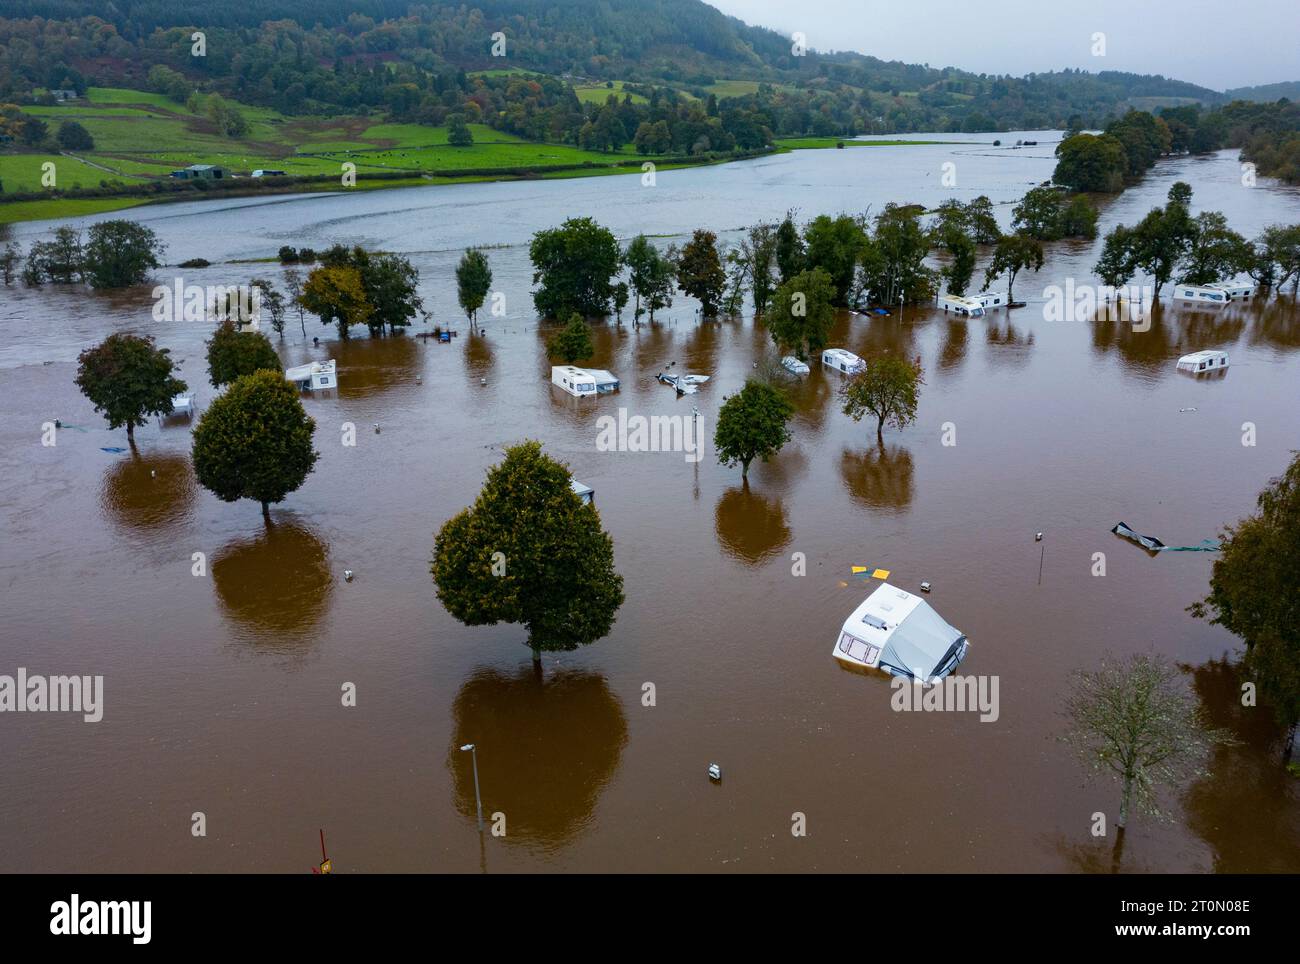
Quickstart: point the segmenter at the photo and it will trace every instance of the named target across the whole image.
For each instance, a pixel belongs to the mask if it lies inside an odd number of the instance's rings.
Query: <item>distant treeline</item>
[[[109,6],[95,0],[12,0],[4,9],[12,19],[0,19],[0,100],[16,100],[36,87],[145,86],[151,69],[162,65],[181,75],[186,94],[197,87],[293,114],[355,112],[385,108],[396,117],[440,122],[439,113],[466,112],[474,119],[537,139],[560,137],[575,144],[597,105],[580,105],[572,95],[570,79],[624,80],[648,88],[671,87],[703,100],[718,81],[743,80],[770,83],[762,103],[739,101],[732,110],[765,114],[762,123],[778,134],[838,135],[912,130],[973,131],[1062,127],[1076,114],[1082,127],[1098,127],[1133,98],[1174,98],[1215,104],[1225,99],[1215,91],[1159,76],[1067,70],[1017,78],[886,61],[849,52],[794,54],[790,37],[740,22],[697,0],[480,0],[471,4],[410,4],[396,0],[256,0],[231,6],[186,0],[122,0]],[[559,78],[554,89],[469,82],[464,72],[497,68],[534,70]],[[194,29],[206,32],[206,56],[190,56]],[[492,33],[506,35],[506,56],[492,56]],[[742,133],[727,129],[744,146]]]

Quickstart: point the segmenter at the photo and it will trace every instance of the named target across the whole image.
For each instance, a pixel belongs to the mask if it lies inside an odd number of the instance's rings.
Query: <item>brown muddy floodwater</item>
[[[634,176],[164,206],[128,212],[165,238],[169,264],[201,255],[218,264],[204,271],[158,270],[159,282],[234,283],[281,268],[224,262],[271,256],[281,244],[362,243],[411,255],[435,319],[461,328],[449,346],[407,336],[342,344],[313,318],[305,340],[295,318],[279,346],[285,364],[335,357],[341,388],[303,399],[317,423],[318,468],[264,528],[256,504],[222,504],[193,482],[187,421],[140,429],[138,456],[112,453],[125,433],[107,431],[73,384],[76,353],[115,329],[150,333],[171,350],[206,408],[205,325],[153,323],[149,288],[116,294],[8,289],[0,306],[1,673],[103,674],[104,720],[32,713],[0,715],[0,871],[309,871],[322,827],[338,871],[1108,871],[1108,848],[1089,837],[1091,814],[1117,808],[1115,787],[1092,783],[1057,740],[1069,672],[1095,666],[1103,652],[1157,651],[1179,662],[1208,713],[1243,741],[1211,759],[1207,776],[1166,799],[1173,819],[1133,823],[1124,859],[1128,871],[1300,871],[1300,786],[1277,768],[1278,734],[1263,713],[1236,706],[1233,637],[1184,613],[1206,590],[1211,553],[1147,554],[1107,531],[1120,519],[1171,544],[1194,544],[1251,510],[1255,494],[1300,445],[1300,318],[1288,300],[1209,310],[1165,306],[1146,334],[1109,322],[1044,320],[1044,287],[1089,278],[1097,244],[1056,243],[1042,272],[1016,285],[1029,308],[965,322],[922,308],[889,318],[841,316],[832,341],[863,355],[886,350],[920,355],[927,375],[917,423],[876,449],[873,430],[838,411],[835,376],[819,366],[794,388],[793,442],[742,488],[738,471],[673,453],[602,453],[595,444],[600,414],[686,414],[696,405],[709,438],[719,405],[774,348],[753,319],[699,325],[684,298],[654,327],[599,327],[594,362],[622,378],[620,394],[581,402],[554,391],[530,300],[526,242],[533,231],[576,215],[594,215],[625,240],[641,230],[669,241],[704,225],[723,234],[796,207],[802,216],[990,194],[1005,224],[1010,202],[1051,173],[1053,134],[1038,149],[998,150],[986,143],[802,152],[728,166],[661,173],[653,189]],[[574,654],[548,655],[539,681],[518,627],[463,628],[437,602],[427,569],[435,529],[470,502],[504,445],[533,436],[593,488],[628,596],[611,636]],[[840,624],[870,587],[847,580],[851,564],[883,565],[902,588],[933,582],[932,604],[973,642],[963,673],[1000,677],[1000,717],[892,711],[888,681],[843,671],[830,654]],[[1135,220],[1182,178],[1195,187],[1194,208],[1222,210],[1242,233],[1300,219],[1300,193],[1269,182],[1244,189],[1234,154],[1167,161],[1104,209],[1102,227]],[[509,313],[473,338],[457,320],[452,267],[467,244],[486,245]],[[507,836],[479,843],[466,742],[476,742],[485,812],[506,814]],[[1177,355],[1205,347],[1231,353],[1227,377],[1198,382],[1174,372]],[[697,396],[678,399],[653,376],[669,364],[713,377]],[[54,447],[41,447],[41,424],[58,417],[66,426]],[[958,189],[940,187],[946,160],[957,162]],[[341,445],[343,422],[359,426],[357,446]],[[206,814],[207,838],[190,835],[194,812]],[[793,813],[806,814],[808,836],[791,836]],[[1106,553],[1107,576],[1091,576],[1093,553]],[[207,556],[207,576],[190,574],[194,552]],[[356,684],[357,706],[341,706],[343,684]],[[51,224],[17,227],[23,245]],[[791,575],[794,553],[807,557],[807,576]],[[656,706],[641,705],[644,683],[655,683]],[[1259,443],[1240,444],[1248,420]],[[949,421],[958,444],[940,444]]]

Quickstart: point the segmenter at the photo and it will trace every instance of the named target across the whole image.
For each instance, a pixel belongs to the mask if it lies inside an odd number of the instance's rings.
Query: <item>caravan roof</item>
[[[844,623],[834,649],[835,657],[850,664],[877,668],[896,676],[906,676],[925,681],[946,676],[963,658],[968,647],[967,639],[962,633],[950,625],[922,598],[883,582],[870,596],[859,605]]]

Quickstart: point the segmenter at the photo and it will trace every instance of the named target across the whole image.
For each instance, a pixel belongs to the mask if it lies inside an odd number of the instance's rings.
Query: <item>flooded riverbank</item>
[[[626,239],[640,232],[670,240],[706,226],[723,235],[795,207],[801,216],[989,194],[1005,225],[1011,202],[1051,174],[1053,134],[1036,150],[994,150],[989,143],[795,153],[727,166],[660,173],[654,189],[631,178],[478,185],[234,204],[178,205],[132,212],[168,242],[167,262],[269,257],[283,244],[359,243],[411,255],[434,320],[460,329],[449,345],[408,336],[338,344],[333,328],[291,318],[279,350],[285,364],[335,357],[340,389],[304,399],[317,424],[318,468],[263,527],[257,505],[220,503],[192,480],[187,422],[141,428],[134,458],[72,385],[77,352],[115,329],[150,333],[174,353],[203,410],[211,400],[202,353],[207,326],[152,323],[148,288],[112,294],[12,289],[0,306],[3,633],[0,672],[104,674],[106,710],[98,725],[69,714],[8,714],[0,723],[0,870],[307,871],[324,827],[337,871],[620,870],[1109,871],[1109,848],[1089,837],[1091,813],[1116,809],[1118,789],[1091,783],[1057,738],[1068,674],[1110,652],[1157,651],[1181,663],[1208,712],[1244,742],[1213,757],[1207,776],[1170,801],[1172,822],[1135,821],[1125,848],[1126,870],[1300,871],[1300,790],[1278,767],[1275,728],[1237,706],[1234,679],[1216,662],[1238,642],[1183,611],[1206,591],[1212,553],[1148,555],[1107,531],[1120,519],[1176,545],[1194,544],[1252,509],[1255,494],[1300,445],[1300,319],[1287,299],[1210,310],[1166,305],[1145,334],[1118,323],[1044,321],[1044,287],[1089,278],[1099,242],[1051,244],[1044,270],[1016,281],[1028,308],[965,322],[924,307],[888,317],[839,316],[832,342],[864,356],[884,350],[920,356],[927,376],[916,425],[875,445],[874,431],[839,412],[836,375],[818,366],[794,387],[793,442],[741,486],[739,471],[669,453],[608,453],[595,448],[601,414],[689,414],[695,406],[710,438],[720,404],[774,348],[753,319],[700,324],[682,297],[658,325],[597,327],[594,365],[619,374],[622,391],[596,400],[570,399],[548,385],[544,336],[531,312],[527,238],[569,216],[591,215]],[[440,608],[427,570],[435,530],[472,500],[503,446],[532,436],[592,487],[628,596],[611,636],[575,654],[548,655],[539,681],[518,627],[464,628]],[[840,624],[869,589],[847,574],[851,564],[883,565],[903,589],[932,581],[931,603],[972,640],[963,673],[1000,676],[1001,715],[893,713],[888,682],[842,670],[829,653]],[[1138,219],[1180,178],[1194,186],[1193,210],[1221,210],[1248,237],[1270,222],[1300,222],[1300,192],[1267,183],[1243,189],[1234,151],[1167,161],[1103,209],[1101,229]],[[474,337],[456,316],[453,265],[468,244],[485,245],[509,313]],[[479,846],[466,742],[476,742],[485,812],[506,814],[507,835]],[[1205,347],[1231,353],[1227,377],[1202,383],[1174,371],[1177,356]],[[205,285],[279,276],[279,266],[220,263],[200,272],[157,271]],[[713,376],[699,394],[680,399],[653,377],[669,364]],[[53,449],[39,445],[43,421],[67,424]],[[190,835],[192,813],[206,814],[207,837]],[[940,185],[945,161],[956,163],[957,188]],[[806,814],[808,836],[791,837],[793,813]],[[340,444],[346,422],[360,427],[355,448]],[[1093,553],[1106,553],[1107,576],[1092,576]],[[1255,423],[1257,445],[1241,445],[1243,422]],[[193,553],[205,553],[207,575],[192,576]],[[356,684],[357,706],[341,705],[345,683]],[[16,227],[22,243],[50,225]]]

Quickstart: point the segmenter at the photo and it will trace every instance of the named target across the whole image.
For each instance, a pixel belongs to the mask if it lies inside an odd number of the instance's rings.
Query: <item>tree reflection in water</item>
[[[189,457],[181,454],[132,454],[121,459],[105,473],[100,500],[103,514],[119,527],[138,534],[169,535],[191,516],[197,491]]]
[[[897,445],[887,445],[883,448],[873,446],[864,451],[849,449],[843,449],[840,466],[842,478],[852,500],[856,503],[872,510],[900,513],[910,507],[914,494],[914,464],[910,451]]]
[[[732,557],[753,566],[780,552],[791,541],[791,532],[787,523],[783,504],[779,498],[771,498],[744,485],[727,490],[720,498],[715,509],[715,530],[721,549]]]
[[[211,560],[210,569],[216,596],[228,621],[242,637],[258,644],[259,649],[290,655],[302,653],[303,643],[312,639],[331,602],[335,580],[330,570],[327,547],[310,529],[291,521],[280,521],[252,537],[229,542]]]
[[[507,844],[520,844],[545,852],[555,851],[570,841],[590,823],[600,796],[618,768],[627,738],[627,724],[623,710],[603,676],[583,670],[558,670],[543,678],[529,664],[510,675],[492,667],[479,670],[463,684],[453,704],[453,738],[445,761],[454,782],[454,803],[458,812],[472,823],[476,820],[474,781],[469,754],[460,752],[459,746],[475,743],[485,823],[490,833],[493,813],[505,814]]]

